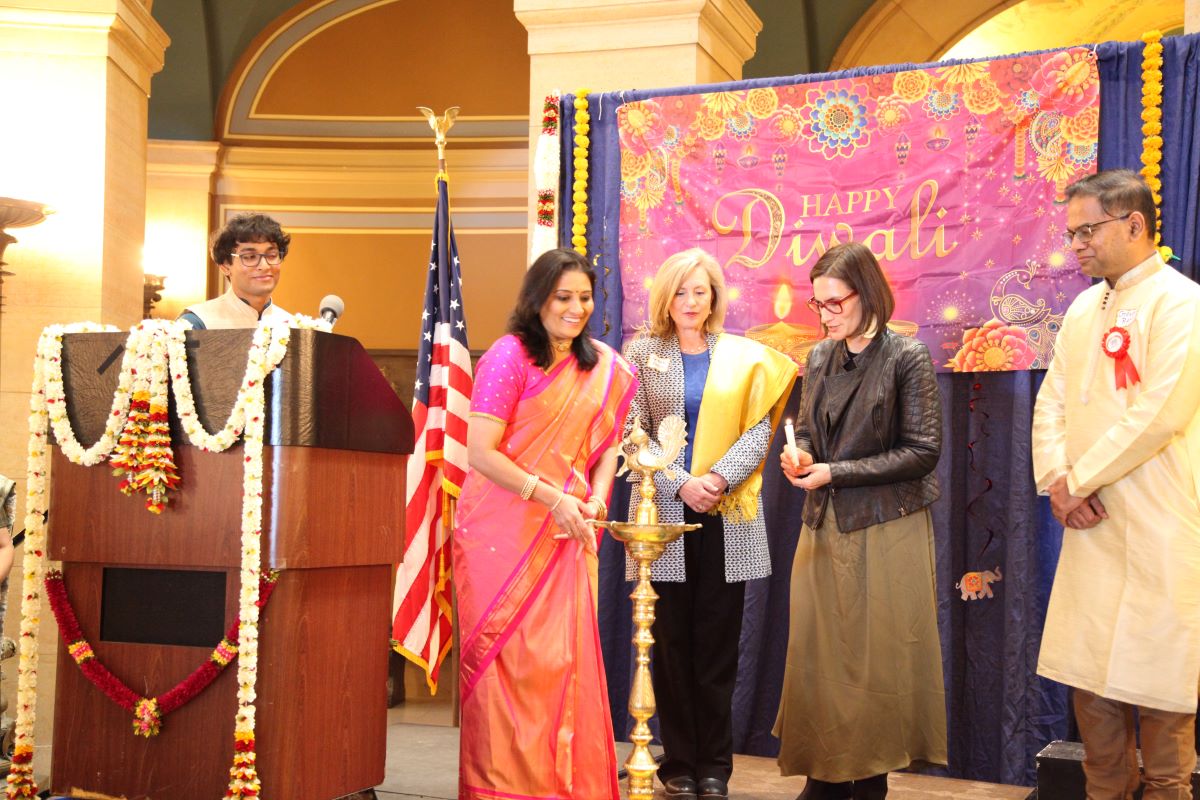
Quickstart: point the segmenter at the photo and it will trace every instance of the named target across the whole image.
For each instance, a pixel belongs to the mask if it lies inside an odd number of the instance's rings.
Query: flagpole
[[[429,107],[417,107],[427,120],[435,133],[435,140],[438,152],[438,163],[439,177],[447,176],[445,158],[446,134],[453,125],[461,107],[455,106],[448,108],[440,118]]]
[[[439,118],[429,107],[417,107],[427,120],[434,132],[438,156],[438,180],[448,180],[445,157],[446,135],[455,122],[460,106],[449,107]],[[441,521],[443,528],[443,537],[448,547],[452,545],[452,540],[457,503],[456,497],[449,495]],[[458,643],[460,639],[459,632],[456,585],[451,577],[452,629],[451,651],[455,654],[456,662],[459,657]],[[461,719],[461,699],[457,669],[451,677],[452,723],[453,727],[460,727]]]

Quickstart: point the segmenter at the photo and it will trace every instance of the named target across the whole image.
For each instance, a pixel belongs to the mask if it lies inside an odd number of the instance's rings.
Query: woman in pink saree
[[[616,759],[597,624],[597,536],[589,520],[603,517],[616,466],[621,426],[637,383],[631,368],[613,349],[586,336],[596,276],[585,259],[572,251],[554,249],[537,259],[526,275],[508,331],[479,361],[468,429],[469,473],[460,496],[453,545],[453,568],[457,591],[462,715],[459,800],[619,800]]]

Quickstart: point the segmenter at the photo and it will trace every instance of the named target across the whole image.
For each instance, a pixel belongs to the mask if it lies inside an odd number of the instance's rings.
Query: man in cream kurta
[[[1053,359],[1037,399],[1033,430],[1033,468],[1039,491],[1050,494],[1054,514],[1066,527],[1039,656],[1038,674],[1075,687],[1075,711],[1084,743],[1088,800],[1131,797],[1139,782],[1132,709],[1139,707],[1146,800],[1191,800],[1190,775],[1195,765],[1194,724],[1200,678],[1200,425],[1200,286],[1163,263],[1154,246],[1155,214],[1151,192],[1132,171],[1112,171],[1090,176],[1068,188],[1068,236],[1084,273],[1104,280],[1082,293],[1070,306],[1056,343]]]
[[[214,299],[188,307],[179,318],[189,320],[196,329],[241,328],[256,328],[262,320],[285,319],[290,316],[272,302],[272,294],[278,283],[282,261],[287,255],[290,237],[273,218],[262,214],[244,213],[231,218],[222,229],[212,236],[211,256],[230,283],[228,290]]]

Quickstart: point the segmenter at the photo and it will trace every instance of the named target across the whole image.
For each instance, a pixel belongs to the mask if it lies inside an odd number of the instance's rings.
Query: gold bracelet
[[[520,492],[521,499],[526,501],[530,500],[537,486],[539,479],[535,473],[529,473],[523,486]]]
[[[602,520],[607,520],[608,516],[608,509],[606,503],[599,496],[593,495],[588,498],[588,502],[595,502],[599,509],[597,516],[597,519]]]
[[[554,510],[555,510],[565,497],[565,493],[560,489],[560,494],[558,498],[552,506],[550,506],[549,510],[552,514]]]

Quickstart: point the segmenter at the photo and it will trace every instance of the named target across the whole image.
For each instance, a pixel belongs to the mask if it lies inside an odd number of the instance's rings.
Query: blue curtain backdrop
[[[1067,689],[1037,676],[1035,671],[1044,615],[1063,533],[1032,485],[1030,461],[1030,429],[1033,404],[1043,376],[1040,372],[1012,373],[939,375],[945,423],[944,450],[936,472],[944,493],[933,509],[937,553],[938,609],[948,707],[950,776],[1031,786],[1035,780],[1034,755],[1049,741],[1066,737],[1068,729]],[[770,468],[763,487],[774,575],[748,584],[735,698],[735,751],[764,756],[776,755],[779,743],[771,734],[780,691],[786,647],[790,565],[799,532],[803,496]],[[590,96],[591,130],[588,241],[600,280],[592,333],[620,347],[622,300],[619,266],[619,148],[615,110],[621,103],[658,96],[792,84],[908,69],[915,65],[894,65],[815,75],[746,81],[709,86],[604,93]],[[1172,264],[1195,281],[1200,244],[1200,145],[1195,118],[1200,91],[1200,35],[1164,39],[1164,88],[1163,239],[1181,259]],[[1141,168],[1141,43],[1104,43],[1095,47],[1102,78],[1099,168]],[[600,623],[616,734],[625,739],[633,723],[625,708],[631,673],[629,584],[624,583],[623,552],[610,541],[601,548]],[[1005,571],[994,600],[964,603],[953,586],[964,571],[999,566]],[[562,198],[571,198],[574,124],[573,96],[564,101]],[[570,241],[571,209],[568,201],[563,208],[563,244]],[[620,483],[613,504],[615,515],[623,511],[628,489]],[[781,443],[777,435],[767,463],[776,463]],[[801,388],[798,383],[788,408],[794,416]]]

